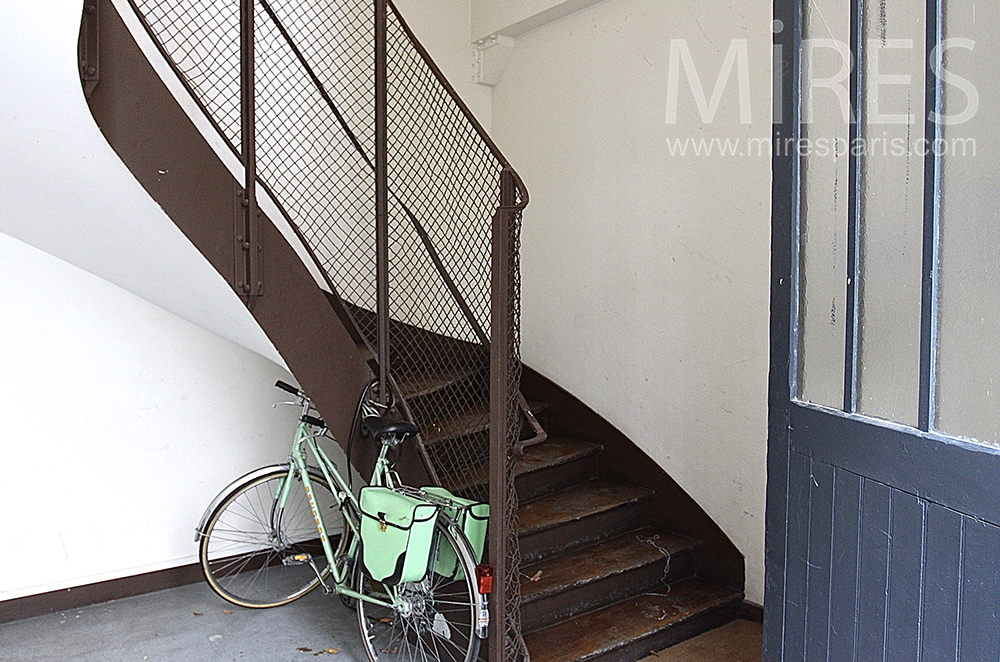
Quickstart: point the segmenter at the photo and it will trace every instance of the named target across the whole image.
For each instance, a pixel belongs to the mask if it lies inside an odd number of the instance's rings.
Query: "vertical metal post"
[[[242,160],[245,174],[242,198],[243,214],[235,229],[236,291],[251,309],[262,292],[263,284],[259,266],[261,255],[259,216],[256,199],[257,164],[256,159],[255,102],[254,0],[240,0],[240,31],[241,141]]]
[[[388,224],[388,172],[387,149],[387,0],[374,0],[374,15],[375,117],[375,169],[376,215],[377,285],[377,321],[380,397],[383,404],[388,403],[389,349],[390,345],[389,330]]]
[[[100,12],[100,4],[95,0],[87,0],[84,6],[78,50],[78,57],[81,77],[86,98],[90,98],[100,79],[100,38],[99,34]]]
[[[491,506],[490,536],[489,540],[490,560],[495,575],[492,600],[489,636],[489,659],[493,662],[502,662],[506,659],[508,607],[506,600],[510,582],[517,582],[517,578],[510,578],[508,564],[508,519],[506,511],[510,500],[507,472],[511,445],[508,441],[511,399],[509,394],[510,310],[510,208],[515,204],[513,179],[505,169],[501,181],[501,205],[494,217],[492,231],[491,321],[490,346],[490,465],[489,498]]]
[[[924,183],[924,207],[920,357],[920,371],[918,427],[924,431],[933,431],[936,421],[937,346],[938,337],[941,179],[941,156],[933,149],[925,156]],[[927,0],[925,52],[928,64],[925,74],[925,118],[924,137],[927,145],[936,145],[942,134],[942,129],[933,112],[939,116],[943,109],[943,84],[941,77],[943,58],[940,47],[944,40],[944,0]]]
[[[860,324],[862,263],[861,264],[864,206],[862,193],[865,156],[862,150],[853,150],[849,164],[849,181],[848,198],[849,204],[847,242],[847,308],[845,348],[844,397],[843,410],[850,413],[858,412],[859,401],[861,328]],[[865,91],[864,87],[865,45],[864,13],[866,9],[866,0],[860,0],[852,4],[851,25],[851,45],[854,55],[855,66],[850,82],[851,116],[853,123],[851,145],[862,145],[865,137]]]

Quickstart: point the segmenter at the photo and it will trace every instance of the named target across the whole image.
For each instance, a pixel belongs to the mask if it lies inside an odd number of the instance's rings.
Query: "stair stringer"
[[[692,497],[675,482],[659,465],[619,430],[567,391],[525,365],[522,375],[522,391],[530,400],[544,402],[549,405],[544,417],[545,428],[550,435],[577,439],[601,445],[604,449],[601,464],[601,477],[643,487],[655,492],[650,509],[651,523],[665,530],[679,533],[704,543],[700,551],[699,575],[734,589],[743,590],[745,579],[744,557],[732,541]]]
[[[101,0],[100,38],[101,78],[88,101],[92,114],[107,140],[138,181],[209,262],[235,289],[235,225],[237,181],[184,112],[145,56],[109,0]],[[265,216],[262,220],[261,263],[265,293],[254,303],[252,314],[305,391],[309,393],[340,443],[346,445],[358,395],[372,374],[330,300],[276,226]]]

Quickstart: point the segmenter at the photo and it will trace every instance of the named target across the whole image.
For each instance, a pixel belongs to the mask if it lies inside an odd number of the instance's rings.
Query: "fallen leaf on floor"
[[[192,615],[199,616],[203,615],[202,612],[194,611]]]
[[[380,619],[381,624],[382,623],[390,624],[393,622],[393,618],[387,617]]]
[[[297,650],[301,652],[311,652],[311,649],[307,647],[298,647]]]
[[[223,610],[223,613],[226,614],[232,614],[235,613],[231,610]]]
[[[339,649],[331,648],[329,648],[324,651],[328,654],[335,655],[335,654],[339,653]]]

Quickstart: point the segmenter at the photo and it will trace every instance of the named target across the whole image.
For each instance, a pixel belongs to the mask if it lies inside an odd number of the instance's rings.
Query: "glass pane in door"
[[[925,60],[925,2],[921,0],[898,0],[866,3],[863,27],[865,49],[863,79],[865,101],[862,132],[864,152],[861,167],[860,318],[858,408],[861,413],[915,426],[918,418],[919,364],[924,200],[923,194],[924,160],[918,149],[924,134]]]
[[[1000,43],[995,36],[1000,16],[999,4],[965,0],[948,2],[944,25],[945,35],[943,90],[943,141],[938,146],[942,163],[938,406],[937,429],[948,434],[972,438],[996,444],[1000,441],[1000,183],[1000,135],[995,110],[1000,99],[1000,83],[995,66],[1000,60]]]
[[[849,192],[849,164],[850,116],[849,86],[852,57],[850,50],[850,3],[832,0],[810,0],[804,4],[803,79],[802,98],[803,127],[800,268],[799,399],[840,409],[843,401],[846,318],[847,228]]]

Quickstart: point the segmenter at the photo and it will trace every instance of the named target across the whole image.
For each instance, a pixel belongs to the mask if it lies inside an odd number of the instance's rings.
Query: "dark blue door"
[[[994,32],[1000,23],[1000,4],[965,0],[775,0],[775,90],[771,371],[764,659],[776,661],[1000,661],[1000,171],[1000,46]]]

